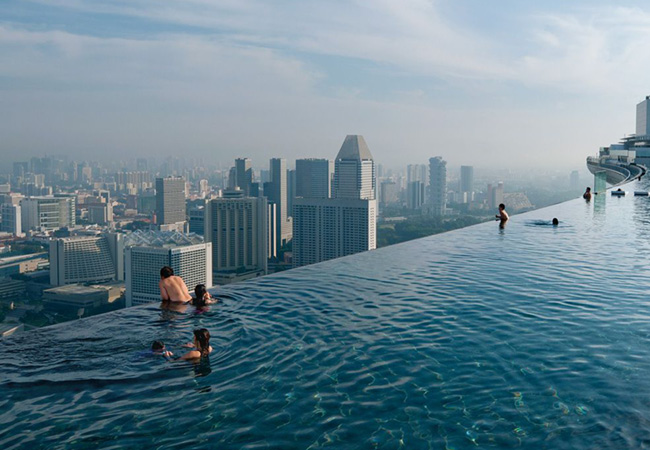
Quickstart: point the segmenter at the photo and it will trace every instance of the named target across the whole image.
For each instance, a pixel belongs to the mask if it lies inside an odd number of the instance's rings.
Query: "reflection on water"
[[[124,310],[0,340],[0,449],[181,448],[257,449],[261,448],[414,449],[532,448],[543,449],[645,448],[650,431],[649,374],[650,370],[649,236],[650,206],[647,198],[629,196],[610,202],[605,213],[605,196],[596,196],[589,205],[581,199],[510,218],[506,233],[492,222],[219,289],[212,292],[223,301],[198,315],[190,305],[185,311],[160,310],[157,304]],[[177,355],[184,353],[183,344],[191,340],[193,328],[209,328],[214,352],[200,364],[170,362],[160,358],[134,357],[159,339]],[[558,228],[545,224],[554,217],[561,219]]]

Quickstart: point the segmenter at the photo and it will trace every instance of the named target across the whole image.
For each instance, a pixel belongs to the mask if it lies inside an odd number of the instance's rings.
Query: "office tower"
[[[205,241],[212,244],[212,265],[214,272],[231,272],[256,271],[267,273],[268,256],[267,247],[267,227],[268,203],[266,197],[241,197],[239,198],[224,198],[214,199],[208,202],[205,217]]]
[[[292,244],[293,256],[293,266],[298,267],[369,250],[376,249],[376,217],[377,213],[376,200],[358,199],[332,199],[296,198],[294,206],[294,236]]]
[[[98,283],[123,279],[123,263],[124,259],[123,246],[123,235],[118,233],[109,233],[99,236],[80,236],[54,239],[50,244],[49,252],[50,262],[50,284],[57,286],[78,283]]]
[[[300,159],[296,160],[296,187],[295,196],[306,198],[330,198],[332,195],[332,182],[334,170],[334,162],[327,159],[321,159],[311,158],[309,159]]]
[[[650,135],[650,96],[646,96],[644,100],[637,104],[636,115],[636,135],[641,136]]]
[[[496,186],[488,183],[487,190],[488,205],[490,209],[496,209],[499,204],[503,203],[504,199],[504,186],[503,182],[499,182]]]
[[[373,159],[363,136],[357,135],[347,135],[335,161],[334,192],[334,198],[365,199],[375,199],[376,184],[375,167]]]
[[[576,170],[575,170],[570,173],[570,189],[574,190],[579,189],[580,189],[580,176],[578,171]]]
[[[185,180],[181,177],[156,178],[156,225],[171,226],[164,228],[182,230],[186,219],[185,190]]]
[[[446,162],[440,157],[435,157],[429,159],[429,187],[428,206],[429,214],[435,216],[440,216],[444,215],[446,207],[446,197],[447,193],[446,178]]]
[[[243,191],[245,196],[249,196],[251,192],[251,186],[253,179],[252,160],[248,158],[239,158],[235,160],[235,181],[232,187],[239,187]]]
[[[460,173],[460,186],[459,191],[462,199],[463,199],[462,203],[466,203],[472,200],[472,198],[474,191],[474,175],[473,166],[461,166]]]
[[[193,204],[188,207],[189,229],[189,233],[195,233],[199,235],[204,236],[205,230],[205,216],[206,206],[207,202],[205,200],[198,203]]]
[[[174,274],[182,277],[191,292],[197,284],[205,284],[207,288],[212,286],[212,244],[203,240],[200,236],[193,234],[183,234],[176,231],[137,231],[124,236],[126,302],[127,307],[161,300],[159,287],[160,275],[160,269],[165,266],[169,266],[174,270]]]
[[[293,211],[293,202],[296,196],[296,169],[292,170],[287,170],[287,215],[292,217]]]
[[[3,203],[0,207],[1,220],[0,225],[0,231],[11,234],[15,236],[22,236],[22,229],[21,206],[9,203]]]
[[[12,173],[14,182],[15,182],[22,179],[29,171],[29,163],[27,162],[13,162],[12,169],[13,169]]]
[[[421,181],[424,186],[428,186],[428,166],[425,164],[411,164],[407,166],[407,184],[416,181]]]
[[[424,183],[420,181],[413,181],[407,184],[407,208],[412,210],[416,210],[420,209],[424,203],[424,199],[425,189]]]
[[[75,197],[53,196],[48,196],[44,197],[36,197],[24,198],[21,202],[21,210],[22,228],[23,232],[30,230],[55,230],[62,227],[70,227],[75,226],[76,222],[75,210]]]
[[[105,225],[113,222],[113,204],[109,202],[105,203],[93,204],[88,207],[88,216],[90,223],[95,224],[101,225]]]
[[[210,189],[209,187],[209,183],[207,179],[200,179],[198,183],[198,187],[199,195],[204,196],[205,196],[209,193]]]
[[[398,185],[394,181],[390,180],[385,180],[380,185],[380,201],[382,206],[398,203],[399,201],[399,192]]]
[[[263,186],[265,189],[264,194],[270,203],[276,205],[276,212],[275,216],[276,222],[277,241],[276,252],[279,252],[282,246],[292,238],[292,233],[291,224],[288,220],[287,207],[287,179],[286,160],[282,158],[272,158],[270,161],[270,174],[271,180]]]
[[[376,227],[377,205],[375,198],[375,178],[373,158],[362,136],[348,135],[345,140],[337,156],[335,163],[334,187],[336,198],[305,198],[297,197],[294,204],[294,220],[293,224],[294,236],[292,247],[294,267],[311,264],[376,248]]]

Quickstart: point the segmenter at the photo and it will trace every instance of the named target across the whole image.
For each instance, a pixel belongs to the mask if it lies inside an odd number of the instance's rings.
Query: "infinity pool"
[[[503,230],[492,222],[215,290],[223,299],[207,313],[161,311],[157,305],[133,308],[17,335],[0,341],[0,448],[5,449],[358,449],[463,449],[486,448],[571,449],[650,448],[650,199],[629,195],[623,198],[599,197],[587,205],[582,199],[513,217]],[[154,339],[162,339],[177,355],[198,326],[211,330],[215,349],[208,364],[175,363],[142,355]],[[629,191],[649,186],[642,182],[624,186]],[[556,229],[548,224],[554,216],[562,222]]]

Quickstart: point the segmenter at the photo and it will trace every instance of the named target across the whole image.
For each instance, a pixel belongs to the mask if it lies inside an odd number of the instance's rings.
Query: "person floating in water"
[[[167,265],[160,269],[160,280],[159,285],[161,296],[163,301],[180,302],[186,303],[192,300],[185,283],[181,277],[174,275],[173,269]]]
[[[559,224],[559,220],[557,218],[553,218],[552,221],[552,225],[554,226],[558,226]]]
[[[583,199],[587,200],[585,201],[590,201],[592,197],[591,190],[591,188],[589,187],[587,187],[585,192],[583,195]]]
[[[210,345],[210,334],[208,330],[204,328],[194,330],[194,337],[193,344],[189,344],[195,349],[189,351],[184,355],[179,358],[179,360],[187,360],[194,361],[206,357],[211,353],[213,349]]]
[[[152,344],[151,351],[153,355],[162,356],[166,358],[173,356],[172,352],[167,350],[163,342],[161,341],[154,341]]]
[[[205,284],[198,284],[195,288],[195,297],[192,301],[192,305],[198,308],[203,308],[210,304],[216,303],[217,300],[212,299],[210,294],[207,290]]]

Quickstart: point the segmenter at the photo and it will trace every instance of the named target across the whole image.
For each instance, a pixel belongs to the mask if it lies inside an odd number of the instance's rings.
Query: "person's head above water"
[[[588,186],[586,189],[586,192],[590,192],[591,190],[590,186],[589,188]]]
[[[152,344],[151,350],[155,352],[158,351],[163,351],[165,348],[165,346],[163,342],[161,341],[154,341]]]
[[[209,294],[204,284],[198,284],[195,288],[195,298],[194,305],[199,307],[206,306],[206,301],[209,297]]]
[[[169,278],[169,277],[174,275],[174,272],[172,268],[168,266],[165,266],[161,268],[160,273],[161,278],[166,279],[164,278]]]
[[[552,220],[552,224],[555,226],[557,226],[559,224],[559,220],[557,218],[553,218]]]
[[[501,205],[500,203],[498,207],[499,209],[500,210],[504,210],[505,208],[505,204],[501,203]]]
[[[210,338],[210,334],[208,330],[204,328],[194,330],[194,338],[196,349],[200,352],[201,356],[207,356],[210,352],[210,344],[209,342]]]

